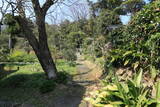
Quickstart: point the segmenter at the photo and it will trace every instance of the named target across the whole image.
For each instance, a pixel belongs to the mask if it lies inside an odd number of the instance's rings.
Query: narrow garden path
[[[94,84],[98,82],[99,78],[101,75],[101,69],[95,64],[91,63],[91,62],[84,59],[83,56],[79,55],[76,56],[78,56],[77,61],[77,75],[75,75],[73,81],[74,79],[75,83],[85,86],[93,85]]]
[[[100,75],[101,77],[101,72],[99,67],[96,65],[90,62],[85,60],[83,57],[84,56],[76,55],[78,56],[77,61],[77,74],[73,76],[73,80],[70,86],[68,86],[68,93],[67,91],[66,95],[63,95],[56,99],[54,103],[55,107],[93,107],[88,104],[88,103],[83,100],[91,90],[95,90],[97,87],[99,80]]]

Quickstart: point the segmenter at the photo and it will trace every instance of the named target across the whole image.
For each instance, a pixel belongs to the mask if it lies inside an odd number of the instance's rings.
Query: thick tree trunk
[[[0,64],[0,72],[4,71],[4,64]]]
[[[52,78],[56,78],[56,74],[57,70],[52,58],[48,45],[47,36],[45,22],[45,14],[42,14],[38,15],[36,19],[37,19],[36,22],[38,26],[39,38],[39,44],[40,46],[38,50],[39,50],[38,52],[40,53],[38,57],[40,57],[39,60],[42,66],[43,69],[45,69],[43,70],[47,72],[47,75],[49,79]]]
[[[21,28],[22,26],[23,32],[25,36],[29,42],[29,43],[32,47],[40,63],[48,78],[49,79],[56,79],[56,74],[57,70],[51,55],[48,45],[47,41],[47,37],[42,37],[40,38],[39,36],[39,42],[36,37],[33,33],[33,32],[29,27],[27,20],[23,18],[22,19],[21,17],[19,21]],[[42,28],[39,29],[40,33],[39,31],[39,35],[43,36],[47,36],[44,31],[45,29],[45,27],[44,29],[42,25]]]
[[[24,32],[25,36],[29,42],[29,43],[32,47],[40,63],[48,78],[49,79],[56,79],[57,76],[56,75],[57,70],[53,60],[48,46],[47,37],[46,29],[45,24],[45,17],[48,10],[55,2],[54,0],[46,0],[46,1],[42,7],[40,5],[39,0],[31,0],[34,10],[36,18],[36,23],[38,27],[38,31],[39,35],[38,36],[38,40],[36,37],[33,33],[33,32],[29,27],[28,21],[27,20],[25,16],[25,12],[22,4],[22,0],[18,0],[18,8],[20,16],[21,16],[20,21],[19,23],[22,28],[23,32]]]
[[[40,63],[48,78],[49,79],[55,79],[56,78],[56,74],[57,70],[52,58],[50,52],[48,48],[42,50],[41,49],[35,50],[35,52]]]

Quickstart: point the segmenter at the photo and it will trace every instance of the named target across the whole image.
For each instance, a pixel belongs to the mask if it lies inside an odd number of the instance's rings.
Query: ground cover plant
[[[96,107],[103,107],[107,106],[112,107],[158,107],[160,103],[159,99],[160,97],[159,92],[159,88],[160,82],[157,82],[154,87],[156,88],[156,94],[154,98],[152,97],[151,96],[152,92],[146,84],[142,83],[142,71],[143,73],[142,69],[134,78],[126,80],[127,81],[120,81],[118,77],[115,77],[112,83],[107,81],[103,81],[103,88],[100,89],[92,92],[89,94],[93,97],[86,98],[84,99],[88,101]]]
[[[39,99],[32,97],[31,98],[32,94],[37,96],[37,97],[42,95],[45,94],[54,92],[58,84],[65,84],[70,80],[72,76],[70,75],[76,74],[76,70],[75,66],[70,66],[70,62],[69,64],[66,60],[58,60],[57,63],[59,72],[58,73],[58,79],[56,80],[48,80],[45,76],[44,71],[43,73],[42,69],[38,63],[33,64],[21,65],[5,65],[4,70],[6,71],[1,71],[0,74],[1,74],[0,79],[0,91],[1,89],[0,95],[0,99],[3,100],[7,100],[19,102],[25,102],[27,101],[29,103],[38,105],[38,101],[42,100],[39,98],[41,97],[37,98]],[[30,101],[28,98],[30,97]],[[18,70],[17,68],[18,66]]]

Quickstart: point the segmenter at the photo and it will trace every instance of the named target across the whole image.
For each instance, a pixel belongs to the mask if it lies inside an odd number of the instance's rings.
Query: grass
[[[71,62],[64,60],[58,60],[56,63],[58,70],[59,71],[64,71],[71,75],[72,75],[76,73],[75,70],[76,72],[76,63],[75,62]]]
[[[31,104],[36,105],[36,107],[44,107],[48,102],[47,98],[48,99],[54,99],[52,98],[58,95],[58,93],[62,93],[65,91],[60,91],[62,90],[57,87],[56,88],[54,91],[44,94],[41,93],[39,89],[44,83],[48,81],[46,78],[45,74],[39,64],[34,64],[30,65],[27,65],[19,66],[19,70],[18,71],[17,66],[13,65],[14,66],[8,65],[5,68],[6,71],[0,72],[0,100],[7,100],[15,102]],[[62,71],[68,73],[66,74],[72,75],[76,73],[76,68],[74,64],[70,62],[68,62],[64,60],[58,60],[56,64],[57,66],[58,71]]]

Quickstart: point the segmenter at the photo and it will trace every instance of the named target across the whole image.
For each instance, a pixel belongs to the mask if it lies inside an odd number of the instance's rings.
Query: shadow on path
[[[6,76],[18,71],[19,69],[19,67],[16,68],[18,69],[12,70],[6,70],[4,69],[5,65],[0,64],[0,79],[5,78],[3,77],[7,77]]]
[[[57,107],[88,107],[86,103],[82,101],[84,100],[83,99],[86,89],[85,87],[78,84],[74,85],[68,85],[65,90],[61,90],[63,91],[63,95],[62,93],[53,99],[53,105],[52,102],[50,106],[47,107],[54,107],[52,106]]]

